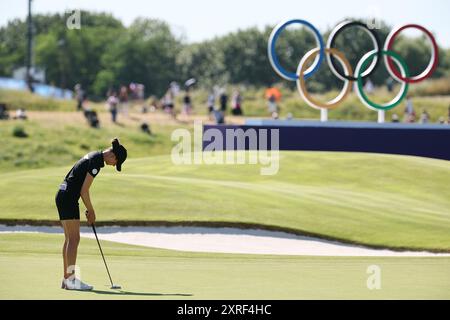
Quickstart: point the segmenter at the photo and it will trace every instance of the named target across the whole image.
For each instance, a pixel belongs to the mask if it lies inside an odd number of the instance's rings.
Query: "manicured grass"
[[[247,223],[284,228],[328,238],[368,245],[404,249],[450,250],[450,162],[412,157],[364,154],[298,152],[281,152],[279,173],[274,176],[260,176],[260,165],[194,165],[174,166],[169,156],[127,160],[123,174],[116,173],[113,168],[104,168],[91,189],[91,196],[99,221],[143,221]],[[52,168],[0,174],[0,200],[0,219],[58,220],[53,198],[58,186],[70,167]]]
[[[185,253],[101,242],[114,281],[123,287],[121,291],[109,290],[109,281],[95,240],[82,239],[77,263],[80,267],[82,279],[95,286],[96,291],[88,293],[64,291],[60,289],[62,266],[60,254],[63,238],[57,235],[36,235],[16,234],[12,235],[0,235],[0,299],[198,299],[419,299],[450,299],[450,258],[371,258],[295,257]],[[381,270],[381,290],[372,291],[367,288],[368,268],[373,265],[379,266]]]

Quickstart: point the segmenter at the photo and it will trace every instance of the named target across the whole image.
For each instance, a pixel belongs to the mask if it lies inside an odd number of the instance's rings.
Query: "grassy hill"
[[[153,221],[243,223],[275,227],[327,238],[379,247],[438,250],[450,252],[450,163],[445,161],[408,157],[366,154],[283,152],[281,156],[279,174],[271,177],[259,175],[260,166],[216,166],[201,165],[183,166],[174,166],[169,156],[162,156],[129,160],[125,165],[123,174],[118,174],[111,168],[105,168],[92,187],[92,197],[99,221]],[[0,219],[58,220],[53,198],[58,186],[70,166],[0,174],[0,214]]]
[[[142,157],[169,153],[173,145],[169,137],[176,126],[161,124],[159,120],[151,120],[142,115],[126,118],[119,116],[120,123],[116,125],[112,124],[108,114],[100,114],[101,129],[90,129],[81,113],[57,112],[34,112],[28,121],[0,121],[0,136],[2,140],[2,146],[0,150],[0,173],[27,169],[66,165],[75,161],[88,152],[94,150],[102,150],[107,148],[112,138],[119,137],[126,146],[132,157]],[[151,136],[142,132],[139,127],[145,120],[150,126],[153,134]],[[27,137],[23,138],[14,136],[14,131],[25,132]],[[189,128],[187,124],[178,123],[176,128]]]

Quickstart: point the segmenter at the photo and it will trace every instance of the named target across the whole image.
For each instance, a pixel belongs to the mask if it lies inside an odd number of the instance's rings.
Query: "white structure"
[[[41,83],[45,83],[46,76],[45,71],[44,69],[36,68],[37,67],[33,67],[29,70],[31,75],[34,80]],[[13,73],[13,78],[17,80],[22,80],[26,81],[27,76],[26,71],[26,67],[21,67],[19,68],[14,70]]]

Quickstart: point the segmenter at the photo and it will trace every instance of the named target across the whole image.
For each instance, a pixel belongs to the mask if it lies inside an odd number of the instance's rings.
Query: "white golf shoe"
[[[88,285],[77,279],[72,280],[68,279],[63,279],[61,287],[62,289],[80,291],[91,291],[93,290],[93,286]]]

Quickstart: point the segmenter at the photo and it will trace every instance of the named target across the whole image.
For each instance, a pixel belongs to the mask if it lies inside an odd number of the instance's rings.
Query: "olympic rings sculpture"
[[[306,20],[294,19],[279,23],[273,30],[268,43],[268,54],[271,65],[277,74],[287,80],[296,82],[299,93],[306,103],[314,109],[325,110],[337,108],[349,94],[353,83],[356,93],[363,104],[370,109],[377,111],[388,111],[399,105],[406,96],[409,88],[409,84],[418,83],[432,76],[439,63],[438,52],[438,46],[432,33],[422,26],[415,24],[408,24],[398,27],[391,31],[382,47],[378,34],[366,24],[358,21],[345,21],[339,24],[333,29],[325,46],[324,40],[317,28]],[[299,24],[308,28],[314,35],[317,47],[307,52],[300,62],[296,72],[287,71],[280,63],[276,51],[276,43],[283,30],[293,24]],[[427,67],[421,74],[414,76],[410,75],[408,66],[401,56],[392,50],[395,39],[402,31],[410,28],[417,29],[424,33],[431,42],[431,58]],[[391,77],[402,84],[398,95],[389,102],[382,104],[373,103],[365,93],[363,80],[371,75],[379,65],[383,61]],[[343,53],[334,48],[337,37],[347,29],[353,27],[360,27],[370,36],[374,49],[363,56],[359,62],[354,72],[349,62]],[[326,60],[330,69],[335,76],[344,82],[343,88],[336,98],[326,103],[317,101],[307,92],[306,81],[317,72],[324,60]],[[336,60],[343,66],[343,73],[338,69]],[[305,68],[312,62],[311,66],[306,71]]]

